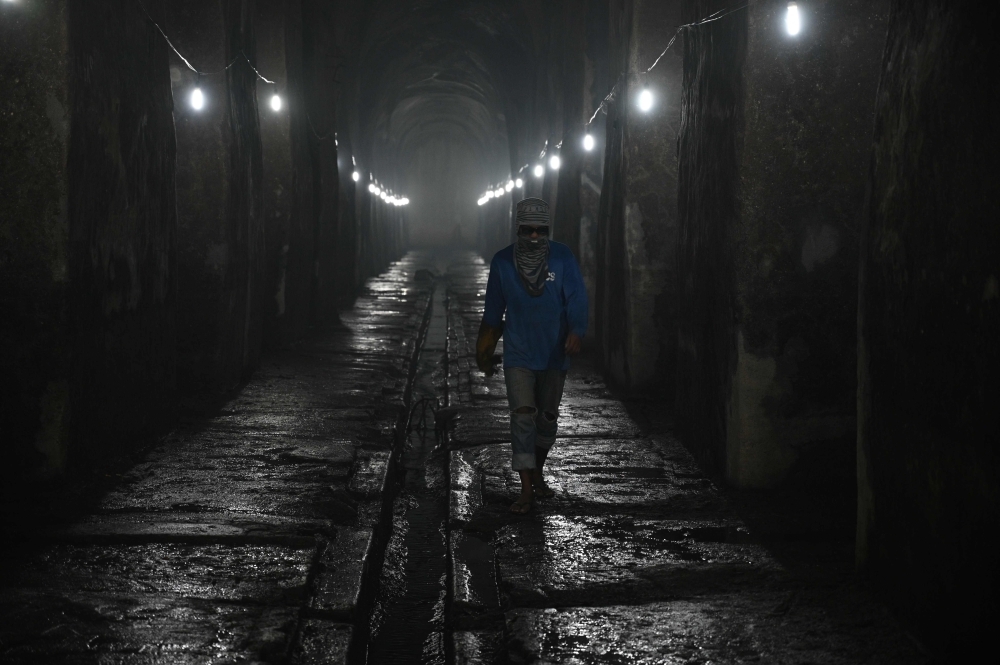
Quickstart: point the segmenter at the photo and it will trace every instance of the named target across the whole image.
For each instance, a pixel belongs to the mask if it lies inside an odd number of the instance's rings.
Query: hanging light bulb
[[[512,191],[514,187],[514,183],[512,180],[508,180],[507,184],[505,186],[505,190],[508,192]]]
[[[500,197],[501,196],[504,194],[504,189],[502,188],[498,188],[495,192],[496,197]]]
[[[282,100],[280,96],[275,92],[272,96],[270,101],[270,105],[273,111],[277,112],[281,110],[282,106]]]
[[[379,193],[380,198],[384,201],[387,197],[387,194],[383,191]]]
[[[544,174],[544,168],[541,164],[537,164],[534,168],[533,170],[533,174],[537,177],[542,177]]]
[[[490,199],[494,198],[495,194],[493,190],[488,190],[485,195],[486,199]]]
[[[515,180],[515,187],[519,188],[519,189],[523,187],[523,181],[520,177]]]
[[[653,97],[648,88],[643,88],[639,96],[638,104],[640,109],[644,112],[648,112],[653,106]]]
[[[374,192],[376,195],[381,197],[383,192],[382,191],[376,184],[374,191]]]
[[[588,133],[583,140],[583,146],[586,151],[591,151],[594,147],[595,144],[593,136]]]
[[[480,198],[477,202],[479,206],[481,206],[485,204],[488,200],[485,196]]]
[[[376,189],[374,184],[373,183],[369,183],[368,187],[368,191],[372,193],[375,193]]]
[[[357,182],[360,180],[360,176],[359,172],[355,171],[352,173],[352,177],[353,181]]]
[[[787,7],[787,11],[785,21],[788,34],[794,36],[800,32],[801,26],[801,18],[798,7],[796,2],[790,2]]]
[[[197,111],[203,110],[204,104],[204,96],[200,87],[195,87],[190,96],[190,103],[192,108]]]
[[[550,168],[554,170],[558,170],[561,165],[561,158],[557,155],[553,155],[550,159],[549,164]]]
[[[404,197],[401,202],[401,205],[405,206],[409,204],[410,202],[410,200],[406,197]]]

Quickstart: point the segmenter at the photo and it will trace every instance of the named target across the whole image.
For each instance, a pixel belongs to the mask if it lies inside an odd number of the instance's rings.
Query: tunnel
[[[0,466],[4,546],[0,552],[0,663],[614,664],[990,662],[998,613],[1000,501],[1000,176],[995,5],[945,0],[0,0]]]

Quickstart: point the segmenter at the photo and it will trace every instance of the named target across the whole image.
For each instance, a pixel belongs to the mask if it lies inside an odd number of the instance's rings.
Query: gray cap
[[[516,225],[526,224],[534,226],[549,226],[549,206],[544,200],[537,198],[526,198],[517,203],[516,210]]]

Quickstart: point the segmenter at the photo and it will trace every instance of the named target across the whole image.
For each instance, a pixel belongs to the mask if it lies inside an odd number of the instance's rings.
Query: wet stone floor
[[[851,538],[801,514],[785,514],[757,498],[722,489],[700,471],[655,402],[623,399],[608,389],[586,355],[573,362],[561,410],[559,438],[545,469],[555,497],[538,501],[529,516],[508,513],[519,484],[510,467],[507,412],[502,373],[488,379],[475,370],[474,351],[488,266],[471,251],[440,255],[414,251],[368,285],[340,326],[266,359],[251,381],[216,413],[185,422],[133,465],[77,519],[25,529],[8,519],[15,544],[0,553],[0,661],[4,663],[876,663],[929,663],[926,653],[853,579]],[[445,432],[435,433],[430,406],[456,418]]]

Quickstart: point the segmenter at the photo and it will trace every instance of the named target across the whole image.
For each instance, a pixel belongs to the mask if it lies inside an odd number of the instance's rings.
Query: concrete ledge
[[[320,556],[317,574],[314,585],[315,590],[309,608],[309,616],[342,621],[355,621],[369,557],[373,549],[373,532],[369,529],[339,529],[335,540],[326,546]]]
[[[450,506],[449,517],[450,522],[454,527],[470,523],[476,514],[482,507],[481,481],[479,471],[467,460],[463,451],[451,451],[449,462],[449,502]]]
[[[348,661],[348,654],[354,630],[352,625],[313,618],[305,620],[299,633],[299,643],[295,653],[294,662],[300,665],[346,665]]]

